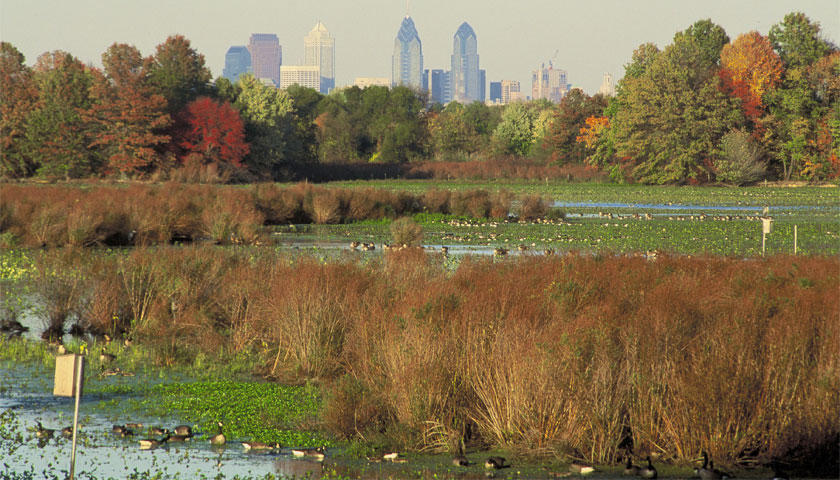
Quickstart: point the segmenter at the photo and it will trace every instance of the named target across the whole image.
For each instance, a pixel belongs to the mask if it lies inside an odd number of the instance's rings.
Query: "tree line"
[[[648,42],[635,50],[614,97],[590,96],[575,88],[558,104],[540,100],[493,107],[481,103],[429,105],[425,94],[403,87],[344,88],[325,95],[297,85],[282,91],[247,74],[234,83],[220,77],[214,81],[204,59],[182,35],[172,36],[156,47],[155,54],[144,58],[135,46],[115,43],[102,54],[102,69],[95,68],[62,51],[44,52],[30,68],[16,47],[3,41],[0,56],[0,177],[80,178],[95,177],[171,179],[190,181],[257,181],[294,179],[311,165],[408,164],[483,161],[586,167],[607,173],[613,180],[652,183],[750,183],[764,178],[820,180],[840,177],[840,50],[820,35],[820,26],[801,13],[790,13],[765,36],[753,30],[731,40],[722,27],[704,19],[678,34],[663,50]]]

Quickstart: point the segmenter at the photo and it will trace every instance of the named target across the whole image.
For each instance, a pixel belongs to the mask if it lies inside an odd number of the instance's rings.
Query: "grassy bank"
[[[453,450],[462,437],[472,446],[494,446],[537,455],[566,455],[602,463],[615,462],[632,443],[633,453],[678,462],[693,460],[702,449],[726,463],[800,462],[836,445],[840,407],[840,370],[836,353],[840,348],[838,258],[777,256],[761,259],[658,257],[656,261],[616,256],[525,257],[501,260],[464,259],[454,273],[443,266],[441,257],[414,250],[392,253],[366,263],[290,260],[269,250],[161,247],[108,256],[83,250],[47,251],[35,257],[30,286],[40,297],[53,325],[80,322],[86,330],[116,338],[129,337],[151,349],[159,366],[193,362],[200,356],[247,357],[258,374],[286,383],[315,382],[323,387],[326,401],[320,415],[322,426],[340,439],[386,439],[390,445],[421,450]]]

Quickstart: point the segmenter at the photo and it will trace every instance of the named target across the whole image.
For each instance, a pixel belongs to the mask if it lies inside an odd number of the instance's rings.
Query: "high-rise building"
[[[326,94],[335,87],[335,48],[334,39],[327,30],[323,24],[319,21],[316,25],[304,38],[304,48],[305,52],[304,65],[317,65],[320,70],[320,85],[317,89],[323,94]]]
[[[467,103],[478,100],[480,96],[479,59],[477,52],[477,41],[475,33],[469,23],[463,22],[459,27],[454,36],[453,47],[453,53],[451,57],[451,72],[452,100],[463,103]]]
[[[277,35],[273,34],[251,34],[250,41],[248,47],[251,57],[253,75],[258,79],[269,79],[278,87],[280,83],[280,67],[282,63],[282,50]]]
[[[514,101],[518,100],[522,100],[522,97],[520,89],[520,82],[515,80],[501,80],[501,104],[508,104]]]
[[[280,89],[285,89],[295,84],[316,90],[319,90],[322,83],[322,78],[320,68],[316,65],[305,65],[303,66],[280,66],[280,81],[278,85]]]
[[[388,77],[356,77],[353,85],[361,89],[374,86],[389,87],[392,85]]]
[[[235,83],[242,74],[251,72],[251,56],[246,46],[231,46],[228,50],[225,56],[225,66],[223,70],[222,76],[227,79]]]
[[[489,103],[501,103],[502,95],[502,89],[501,82],[490,82],[489,91]]]
[[[604,73],[603,80],[601,85],[598,91],[599,94],[606,96],[615,96],[616,93],[615,86],[612,75],[609,73]]]
[[[392,60],[392,69],[391,82],[392,86],[401,85],[413,87],[418,89],[422,88],[423,62],[422,47],[421,42],[413,21],[408,15],[402,21],[401,26],[394,43],[394,50]]]
[[[436,103],[444,104],[451,100],[451,95],[449,82],[450,76],[450,72],[439,69],[427,70],[424,71],[424,89],[428,92],[429,96],[428,100],[429,104]]]
[[[479,73],[479,96],[478,101],[485,102],[486,98],[486,70],[480,68]]]
[[[532,72],[532,99],[547,99],[558,104],[571,88],[567,82],[567,75],[566,71],[554,68],[550,61],[547,69],[544,64],[540,68]]]

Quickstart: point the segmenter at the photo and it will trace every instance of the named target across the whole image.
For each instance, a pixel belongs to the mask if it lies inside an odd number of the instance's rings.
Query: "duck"
[[[280,444],[275,442],[271,444],[260,442],[251,441],[253,442],[241,442],[244,450],[248,451],[250,450],[255,451],[278,450],[282,447]]]
[[[319,461],[323,460],[325,457],[325,451],[324,447],[316,447],[318,448],[298,449],[294,449],[291,451],[294,457],[312,457]]]
[[[569,467],[570,472],[579,474],[584,475],[594,472],[594,467],[590,465],[579,462],[572,462]]]
[[[648,479],[656,479],[658,475],[657,470],[653,467],[650,456],[647,456],[646,461],[647,459],[647,466],[641,467],[639,471],[639,475],[643,478]]]
[[[212,445],[224,445],[226,442],[226,438],[222,431],[223,426],[222,422],[217,422],[218,426],[218,433],[210,437],[209,440]]]
[[[510,466],[509,464],[506,464],[506,459],[502,457],[496,456],[492,456],[487,459],[484,464],[485,468],[489,468],[498,469],[506,468]]]
[[[52,438],[54,432],[55,431],[51,429],[47,429],[43,427],[40,421],[37,421],[37,427],[35,433],[36,437],[42,439],[47,439]]]
[[[162,439],[151,438],[143,439],[139,440],[139,444],[141,449],[153,449],[158,447],[164,444],[169,440],[170,437],[167,433]]]
[[[627,459],[624,470],[623,471],[624,475],[633,476],[638,475],[640,471],[640,467],[633,464],[630,456],[628,456]]]
[[[174,430],[175,434],[180,435],[188,436],[192,436],[192,431],[190,426],[186,425],[179,425],[174,428]]]

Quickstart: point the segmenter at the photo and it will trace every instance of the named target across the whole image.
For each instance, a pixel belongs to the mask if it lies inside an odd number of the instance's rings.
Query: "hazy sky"
[[[530,71],[552,58],[556,67],[567,70],[570,83],[590,93],[596,92],[606,71],[619,78],[635,47],[645,42],[654,42],[661,48],[670,43],[674,34],[701,19],[709,18],[724,28],[731,38],[754,29],[764,35],[790,11],[801,11],[822,25],[823,36],[840,44],[840,1],[836,0],[509,0],[413,0],[408,8],[418,30],[423,46],[424,68],[449,68],[454,32],[464,20],[476,31],[481,68],[486,69],[488,82],[504,79],[520,80],[523,91],[530,92]],[[102,52],[114,42],[131,43],[147,56],[171,34],[183,34],[204,57],[215,78],[221,74],[228,46],[246,44],[251,33],[277,33],[283,49],[283,64],[299,64],[303,56],[303,37],[320,19],[336,39],[336,86],[349,84],[358,76],[389,77],[394,39],[407,9],[405,0],[140,0],[0,0],[0,38],[15,45],[25,56],[30,66],[42,52],[63,49],[85,62],[100,66]]]

